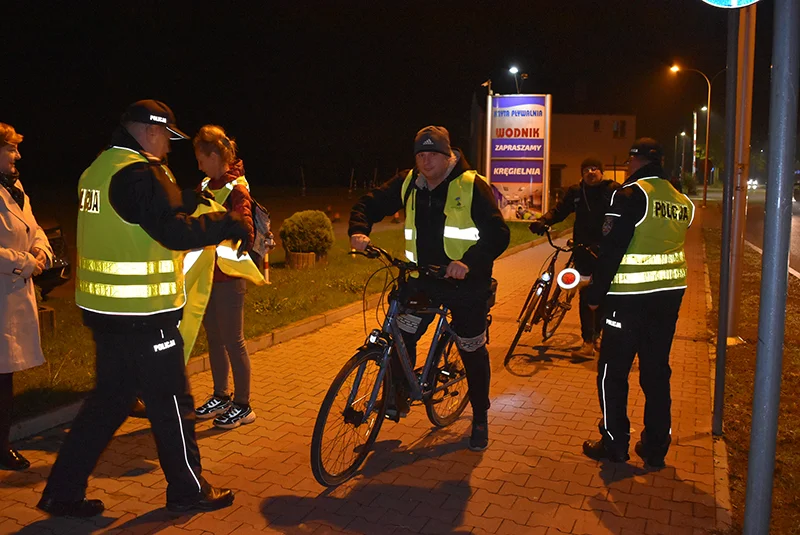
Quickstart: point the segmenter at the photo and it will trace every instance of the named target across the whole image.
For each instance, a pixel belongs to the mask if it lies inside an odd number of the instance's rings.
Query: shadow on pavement
[[[32,523],[24,527],[16,533],[23,535],[39,535],[50,532],[54,534],[68,533],[72,535],[90,535],[96,533],[105,533],[106,531],[123,532],[127,530],[132,533],[157,533],[171,526],[186,524],[194,514],[183,514],[173,513],[164,508],[160,508],[120,523],[120,519],[110,517],[100,516],[89,519],[81,519],[66,517],[50,517]]]
[[[557,362],[566,362],[572,364],[594,363],[597,358],[571,356],[571,352],[580,348],[583,341],[579,334],[558,334],[557,344],[551,343],[546,345],[542,344],[530,346],[521,344],[517,346],[515,354],[507,355],[504,361],[504,367],[510,374],[520,377],[531,377],[549,369]]]
[[[160,470],[157,452],[150,428],[146,427],[132,432],[114,436],[109,446],[102,454],[95,469],[92,473],[93,478],[116,479],[122,477],[132,477]],[[4,472],[0,478],[0,488],[20,488],[27,487],[46,480],[52,467],[52,463],[32,462],[31,468],[20,472]],[[68,428],[62,427],[47,432],[45,435],[32,437],[18,442],[17,447],[23,451],[40,451],[57,454],[66,436]]]
[[[450,527],[461,524],[472,489],[468,481],[469,475],[481,460],[483,454],[467,451],[467,438],[461,432],[435,428],[407,448],[398,448],[400,440],[387,440],[378,442],[355,480],[351,480],[335,488],[327,488],[318,494],[306,497],[283,495],[267,498],[262,502],[261,511],[270,528],[292,535],[308,533],[316,529],[351,530],[355,532],[386,533],[398,530],[405,532],[420,532],[423,528],[444,534],[461,534],[470,532]],[[438,481],[418,479],[415,474],[434,472],[447,473],[449,479]],[[451,464],[451,470],[442,471],[442,463]],[[416,486],[410,483],[415,479],[428,486]],[[436,526],[427,525],[433,518]]]
[[[644,468],[625,463],[617,463],[605,462],[600,465],[599,475],[608,491],[607,496],[598,495],[589,498],[588,504],[603,525],[612,532],[617,532],[623,527],[637,531],[637,527],[630,523],[639,522],[644,530],[644,519],[638,514],[632,514],[631,508],[650,509],[665,516],[660,523],[666,526],[675,524],[675,515],[684,515],[685,529],[706,532],[715,528],[715,508],[717,504],[713,495],[699,489],[692,481],[680,479],[674,467],[668,465],[660,470]],[[674,505],[684,510],[668,511],[659,507],[650,507],[638,500],[647,498],[678,502]],[[698,507],[706,507],[707,516],[699,514]],[[658,495],[659,490],[669,495],[671,500]],[[657,521],[657,516],[653,516],[653,520]]]

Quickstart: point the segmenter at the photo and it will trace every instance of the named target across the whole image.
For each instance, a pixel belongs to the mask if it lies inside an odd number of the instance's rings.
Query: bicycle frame
[[[566,251],[561,248],[556,248],[550,259],[547,268],[539,277],[535,283],[532,291],[529,295],[517,319],[519,322],[530,301],[534,295],[541,295],[542,297],[532,319],[535,324],[542,316],[542,310],[545,306],[554,282],[555,276],[555,269],[560,253]],[[572,262],[572,253],[568,259],[567,266]]]
[[[380,362],[380,370],[362,416],[362,424],[375,408],[382,383],[389,367],[391,356],[391,348],[395,346],[401,367],[410,387],[411,400],[423,400],[425,396],[430,396],[450,385],[438,386],[430,390],[424,389],[425,385],[419,379],[411,365],[408,350],[400,328],[396,320],[398,315],[405,312],[402,308],[398,297],[394,297],[390,302],[390,306],[380,330],[376,329],[371,332],[363,347],[379,347],[383,350]],[[448,308],[443,306],[435,307],[430,307],[413,311],[418,314],[432,314],[438,316],[437,323],[420,378],[427,378],[444,336],[454,334],[447,320]],[[354,397],[363,376],[363,367],[357,374],[348,401],[348,406],[352,406],[355,401]],[[401,270],[401,278],[405,275]]]

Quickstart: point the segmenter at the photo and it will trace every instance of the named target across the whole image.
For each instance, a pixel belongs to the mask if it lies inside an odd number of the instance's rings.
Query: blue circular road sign
[[[702,0],[706,3],[712,5],[716,7],[725,8],[740,8],[748,6],[757,2],[759,0]]]

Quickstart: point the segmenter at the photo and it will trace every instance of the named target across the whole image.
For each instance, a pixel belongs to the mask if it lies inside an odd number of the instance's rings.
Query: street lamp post
[[[671,174],[675,172],[677,170],[678,164],[678,154],[677,150],[678,142],[678,136],[677,133],[674,137],[673,164]]]
[[[705,151],[703,187],[702,207],[706,207],[708,179],[708,157],[710,124],[711,108],[711,98],[712,82],[704,73],[696,69],[687,68],[683,70],[697,72],[704,78],[708,85],[707,97]],[[677,65],[673,65],[670,69],[674,74],[678,72],[682,69]],[[714,79],[719,74],[725,70],[724,69],[715,74]]]
[[[686,134],[684,130],[680,133],[682,141],[681,140],[682,145],[681,166],[681,170],[680,175],[681,181],[683,181],[683,177],[685,166],[685,162]]]
[[[692,179],[695,184],[696,182],[696,168],[697,160],[696,162],[697,142],[697,112],[693,111],[693,123],[692,146]]]
[[[518,95],[520,92],[520,90],[518,76],[517,77],[519,70],[516,66],[513,66],[509,68],[509,73],[511,73],[514,77],[516,88]]]

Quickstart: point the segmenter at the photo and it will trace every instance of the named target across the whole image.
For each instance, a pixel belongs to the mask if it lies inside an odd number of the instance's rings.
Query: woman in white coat
[[[14,163],[21,158],[18,147],[23,138],[9,125],[0,122],[0,204],[0,324],[5,329],[0,341],[0,469],[11,470],[23,470],[31,465],[19,452],[11,448],[9,441],[13,392],[12,373],[44,364],[39,335],[38,311],[32,277],[40,273],[52,263],[53,253],[44,232],[38,224],[32,212],[29,199],[18,180],[19,174]]]

